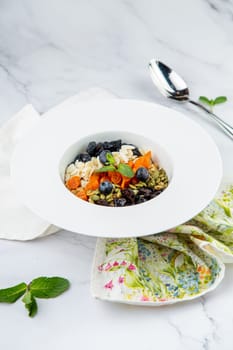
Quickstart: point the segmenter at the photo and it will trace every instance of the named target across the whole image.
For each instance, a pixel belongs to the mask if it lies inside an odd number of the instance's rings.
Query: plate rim
[[[216,155],[218,158],[218,164],[220,173],[218,182],[210,200],[199,210],[196,214],[204,208],[214,196],[217,191],[221,181],[222,175],[222,164],[221,157],[220,153],[216,144],[212,138],[198,123],[187,117],[182,113],[162,105],[140,100],[122,99],[106,99],[106,100],[87,102],[80,102],[71,106],[72,110],[78,109],[79,110],[86,106],[90,107],[90,105],[95,106],[103,106],[115,104],[120,105],[133,105],[137,104],[144,105],[157,109],[165,111],[169,113],[174,113],[174,115],[190,123],[202,132],[212,144],[215,149]],[[47,123],[49,116],[53,116],[59,114],[67,113],[67,109],[69,110],[71,109],[66,106],[60,109],[59,106],[47,112],[41,120],[40,122]],[[14,184],[16,184],[14,164],[19,148],[22,142],[16,147],[12,157],[11,168],[11,172]],[[91,236],[99,236],[100,232],[96,233],[86,232],[77,231],[72,229],[71,231],[78,233],[85,234]],[[135,234],[140,236],[147,235],[153,233],[155,229],[149,232],[139,233]],[[101,234],[102,237],[107,237],[111,236],[111,232],[108,231]],[[117,235],[113,235],[112,237],[119,237],[136,236],[130,233],[121,236]],[[56,222],[51,223],[57,226],[62,226]],[[52,221],[47,217],[43,217],[47,221]],[[164,228],[167,230],[175,226],[171,225],[170,227]],[[68,228],[63,226],[64,229],[71,230]],[[66,191],[69,195],[71,194],[67,191]],[[120,208],[114,208],[115,210]],[[157,232],[155,233],[161,232],[161,230]],[[77,199],[74,197],[75,201]],[[38,212],[35,213],[38,215]],[[33,209],[30,210],[34,211]]]

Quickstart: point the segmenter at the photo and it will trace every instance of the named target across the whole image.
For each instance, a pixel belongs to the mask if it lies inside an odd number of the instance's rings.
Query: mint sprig
[[[59,277],[47,277],[43,276],[32,280],[28,285],[24,282],[9,288],[4,289],[0,289],[0,302],[11,303],[15,302],[23,295],[22,302],[24,303],[30,317],[34,317],[36,314],[38,309],[37,305],[36,298],[41,298],[45,299],[57,297],[66,291],[69,287],[70,283],[67,279]]]
[[[209,106],[212,111],[215,105],[223,103],[227,101],[227,97],[225,96],[219,96],[214,99],[210,99],[205,96],[200,96],[199,99],[200,102]]]
[[[97,173],[105,172],[110,171],[115,171],[121,173],[123,176],[131,178],[134,176],[134,173],[130,166],[126,164],[122,163],[120,163],[117,167],[112,165],[102,167],[102,168],[96,170]]]
[[[96,170],[97,173],[112,171],[114,171],[118,172],[124,176],[127,177],[132,178],[134,175],[134,173],[131,167],[128,165],[124,163],[119,163],[119,164],[117,167],[115,164],[115,160],[112,154],[108,153],[106,154],[107,164],[99,169]]]

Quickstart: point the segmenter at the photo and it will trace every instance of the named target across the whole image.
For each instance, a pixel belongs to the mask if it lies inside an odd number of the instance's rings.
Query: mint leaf
[[[200,96],[199,99],[199,101],[210,106],[212,111],[212,109],[215,105],[223,103],[227,101],[227,97],[225,96],[219,96],[214,99],[208,99],[208,98],[204,96]]]
[[[130,166],[126,164],[122,163],[121,162],[118,166],[117,171],[123,175],[124,176],[131,178],[134,176],[134,173]]]
[[[32,302],[32,298],[31,293],[29,290],[27,290],[23,298],[22,297],[22,301],[26,304],[30,304]]]
[[[106,158],[110,165],[114,165],[115,164],[115,160],[112,154],[108,153],[106,154]]]
[[[36,300],[33,296],[32,299],[32,300],[30,304],[26,304],[25,306],[29,312],[28,314],[30,317],[34,317],[36,314],[38,309]]]
[[[116,171],[116,168],[112,165],[107,165],[109,166],[105,166],[101,168],[96,170],[95,172],[97,173],[101,172]]]
[[[27,291],[23,299],[21,300],[25,303],[25,307],[28,311],[28,315],[31,317],[34,317],[36,314],[38,309],[36,301],[36,299],[32,296],[30,291]]]
[[[203,96],[200,96],[199,99],[199,101],[205,104],[210,105],[211,105],[211,99],[210,101],[207,97]]]
[[[40,277],[36,279],[35,279],[31,282],[29,286],[32,296],[40,298],[53,298],[58,296],[64,292],[69,288],[70,284],[68,280],[60,277]]]
[[[25,292],[27,288],[27,287],[26,283],[21,283],[19,284],[9,288],[3,289],[0,290],[0,302],[13,303],[19,299]]]
[[[23,295],[22,302],[24,303],[30,317],[34,317],[36,314],[38,309],[37,304],[35,297],[42,298],[53,298],[58,296],[68,289],[70,285],[69,280],[59,277],[40,277],[35,279],[28,285],[25,283],[21,283],[12,287],[4,289],[0,289],[0,302],[12,303],[19,299]]]
[[[220,97],[216,97],[214,101],[214,105],[223,103],[227,101],[227,97],[225,96],[218,96]]]

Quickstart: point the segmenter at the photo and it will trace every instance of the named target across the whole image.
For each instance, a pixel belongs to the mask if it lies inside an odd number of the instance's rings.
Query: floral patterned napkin
[[[233,262],[233,186],[228,186],[222,193],[207,206],[203,211],[190,221],[166,232],[141,238],[111,239],[98,239],[93,268],[92,293],[95,297],[106,300],[136,304],[151,305],[163,305],[196,298],[216,288],[224,276],[225,263]]]

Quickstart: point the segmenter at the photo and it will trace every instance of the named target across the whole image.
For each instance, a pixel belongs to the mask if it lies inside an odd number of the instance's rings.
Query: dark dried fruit
[[[138,204],[146,202],[148,199],[147,199],[142,195],[137,195],[136,198],[136,202],[134,203]]]
[[[99,142],[97,143],[94,141],[89,142],[86,151],[89,155],[93,157],[97,157],[103,150],[107,150],[113,152],[119,151],[121,147],[122,143],[123,142],[119,139],[120,140],[109,141]]]
[[[104,150],[108,150],[112,152],[115,152],[120,150],[122,143],[120,139],[119,140],[109,141],[107,141],[103,142],[103,146]]]
[[[141,152],[139,151],[138,146],[137,148],[134,144],[128,143],[124,143],[121,145],[127,145],[135,147],[132,149],[133,155],[138,156],[142,156]]]
[[[164,191],[162,190],[153,190],[151,197],[152,198],[156,197],[157,196]]]
[[[95,151],[95,157],[97,157],[104,149],[103,144],[104,143],[101,142],[97,143]]]
[[[142,156],[142,155],[138,148],[136,147],[132,150],[133,154],[133,155],[138,156],[136,157]]]
[[[94,141],[90,141],[88,145],[86,151],[90,156],[95,156],[96,148],[96,142]]]
[[[110,150],[110,142],[106,141],[104,143],[103,141],[103,146],[104,150]]]
[[[129,204],[134,204],[135,202],[135,193],[129,188],[122,190],[122,197],[126,199],[127,203],[127,204],[131,205]]]
[[[143,188],[140,188],[138,193],[139,195],[143,195],[145,198],[150,199],[154,192],[155,191],[151,188],[145,187],[141,187]]]
[[[85,163],[86,162],[91,160],[91,156],[87,153],[82,153],[78,154],[74,160],[74,162],[77,160]]]
[[[109,147],[108,149],[113,152],[116,152],[120,150],[122,143],[123,142],[119,139],[120,140],[116,140],[109,142]]]
[[[110,206],[109,202],[107,200],[103,199],[98,199],[100,200],[95,201],[95,205],[96,204],[104,206]]]
[[[122,207],[126,205],[127,204],[127,200],[124,198],[115,198],[114,201],[114,206],[118,207]]]

